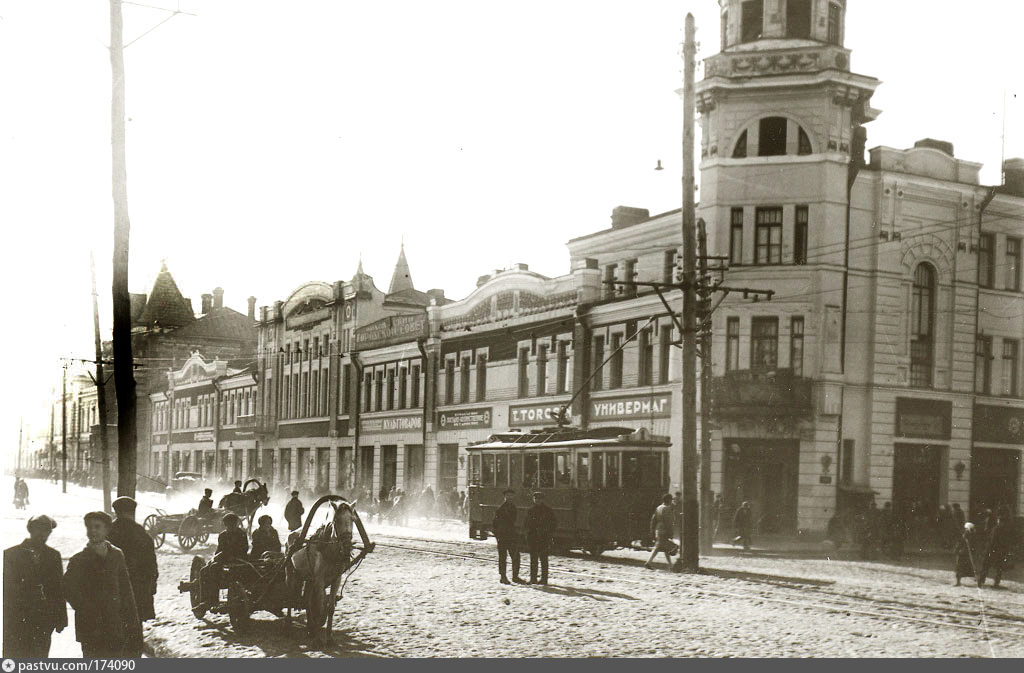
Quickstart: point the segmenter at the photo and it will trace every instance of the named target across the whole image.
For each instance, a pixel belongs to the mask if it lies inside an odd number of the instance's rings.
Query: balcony
[[[711,409],[713,417],[719,420],[736,420],[753,418],[808,417],[813,416],[812,380],[794,376],[792,370],[779,369],[767,371],[736,371],[713,379],[711,390]]]

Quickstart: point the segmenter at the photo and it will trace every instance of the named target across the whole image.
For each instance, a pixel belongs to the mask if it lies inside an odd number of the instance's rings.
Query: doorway
[[[439,463],[438,476],[438,493],[448,493],[457,489],[458,475],[458,452],[459,448],[458,444],[440,444],[438,447],[438,459]]]
[[[381,485],[381,491],[390,492],[391,489],[396,486],[397,480],[397,445],[381,446],[382,456]]]
[[[798,520],[799,439],[764,440],[760,439],[727,439],[723,440],[726,451],[723,477],[725,508],[723,520],[727,519],[745,501],[751,503],[755,531],[764,534],[788,534],[796,532]]]
[[[292,484],[292,473],[291,450],[287,448],[281,448],[279,456],[279,481],[281,486],[291,491],[298,486]]]
[[[970,506],[969,510],[973,521],[977,521],[977,514],[987,509],[995,512],[1000,505],[1007,505],[1012,513],[1016,514],[1019,494],[1021,451],[1013,449],[996,449],[975,447],[972,452],[971,465]]]
[[[424,447],[421,445],[407,445],[405,448],[405,459],[404,490],[412,494],[417,494],[421,492],[423,488],[424,458]]]
[[[942,472],[942,457],[946,448],[928,445],[896,444],[894,450],[893,484],[892,507],[896,517],[906,522],[932,520],[937,515],[941,497],[940,492]]]
[[[373,493],[374,469],[375,448],[371,446],[359,448],[359,468],[358,477],[361,490],[372,494],[374,498],[379,496]]]
[[[329,477],[330,469],[330,449],[326,447],[317,448],[316,467],[316,492],[319,494],[326,494],[330,489],[330,481]]]

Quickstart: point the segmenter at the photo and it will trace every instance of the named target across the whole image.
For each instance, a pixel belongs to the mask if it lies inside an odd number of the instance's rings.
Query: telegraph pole
[[[18,450],[16,468],[16,476],[20,476],[20,473],[22,465],[23,432],[24,426],[24,422],[23,417],[19,419],[19,435]]]
[[[109,462],[107,436],[107,409],[101,338],[98,305],[98,297],[95,272],[94,256],[90,252],[91,287],[92,291],[96,375],[93,381],[97,388],[98,424],[98,430],[100,447],[103,500],[104,511],[111,512]]]
[[[683,572],[699,572],[699,511],[697,485],[696,404],[696,309],[695,190],[694,145],[695,129],[695,22],[692,14],[687,14],[685,27],[683,104],[684,110],[683,138],[682,219],[683,302],[682,309],[682,452],[680,484],[683,498],[680,562]]]
[[[711,487],[711,437],[709,392],[712,374],[712,345],[710,299],[713,292],[708,275],[708,257],[706,224],[702,218],[698,223],[698,244],[700,275],[700,334],[701,342],[700,403],[701,414],[700,461],[700,517],[701,547],[707,555],[713,550],[713,523],[711,515],[712,504]]]
[[[51,481],[53,479],[52,475],[55,468],[55,443],[54,439],[55,431],[55,407],[51,398],[56,394],[52,386],[50,403],[51,407],[49,441],[48,451],[49,453],[49,465],[48,467],[50,474]]]
[[[67,389],[66,385],[67,373],[67,363],[65,362],[63,367],[62,382],[62,453],[61,457],[62,477],[62,492],[67,493],[67,407],[66,403]]]

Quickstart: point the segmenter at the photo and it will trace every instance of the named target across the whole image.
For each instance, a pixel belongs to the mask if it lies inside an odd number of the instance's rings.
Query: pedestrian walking
[[[548,559],[552,535],[554,534],[557,524],[554,511],[543,502],[544,497],[542,492],[534,492],[533,497],[534,505],[528,509],[525,522],[527,544],[530,555],[530,583],[546,585],[548,574]],[[538,583],[538,564],[540,568],[540,579]]]
[[[751,503],[745,500],[737,510],[733,519],[733,524],[735,536],[732,541],[734,545],[742,543],[745,550],[751,549],[752,514]]]
[[[290,532],[299,529],[302,525],[302,516],[305,511],[304,507],[299,498],[299,493],[297,490],[291,491],[291,498],[286,505],[284,515]]]
[[[652,563],[659,552],[663,552],[667,561],[669,570],[673,569],[673,562],[671,556],[674,546],[672,538],[674,534],[674,522],[676,515],[673,505],[673,497],[667,494],[663,497],[662,504],[657,507],[651,519],[650,526],[652,535],[655,539],[655,544],[650,556],[644,567],[652,570]]]
[[[282,548],[278,533],[272,526],[272,517],[268,515],[259,516],[258,523],[258,528],[252,532],[252,545],[250,556],[253,560],[259,560],[264,552],[270,552],[275,554],[279,554]]]
[[[57,523],[47,515],[32,516],[27,523],[29,537],[19,544],[4,550],[3,566],[3,658],[48,658],[53,630],[61,633],[68,623],[63,582],[63,570],[60,552],[45,544]]]
[[[508,557],[511,557],[513,576],[513,581],[517,583],[524,583],[520,576],[520,564],[521,560],[518,542],[518,533],[516,528],[517,516],[517,509],[513,501],[515,493],[514,489],[506,489],[503,494],[504,502],[496,510],[491,529],[496,538],[499,564],[500,582],[504,584],[511,584],[507,576],[507,565]]]
[[[148,533],[135,520],[137,504],[134,499],[122,496],[113,501],[112,506],[116,517],[111,527],[107,540],[123,552],[132,587],[139,619],[144,622],[155,618],[154,598],[157,588],[158,568],[154,542]]]
[[[977,535],[974,523],[967,522],[954,548],[954,557],[955,586],[960,586],[962,577],[977,577],[977,569],[975,563],[978,554]]]
[[[984,554],[977,580],[978,586],[984,586],[989,573],[992,573],[993,587],[999,587],[1004,569],[1013,546],[1014,536],[1013,526],[1014,522],[1010,514],[1009,508],[1004,505],[999,508],[996,514],[994,523],[986,541]]]
[[[89,512],[84,517],[88,541],[85,548],[70,559],[64,577],[64,583],[67,600],[75,612],[76,639],[81,644],[83,657],[92,659],[139,658],[142,652],[142,628],[137,612],[130,579],[122,551],[106,540],[113,522],[105,512]]]

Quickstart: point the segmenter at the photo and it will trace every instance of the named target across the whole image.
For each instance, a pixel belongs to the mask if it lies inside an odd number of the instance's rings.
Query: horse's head
[[[334,510],[334,516],[332,521],[335,534],[339,540],[347,543],[351,543],[353,536],[354,521],[355,515],[349,503],[345,502],[331,503]]]

